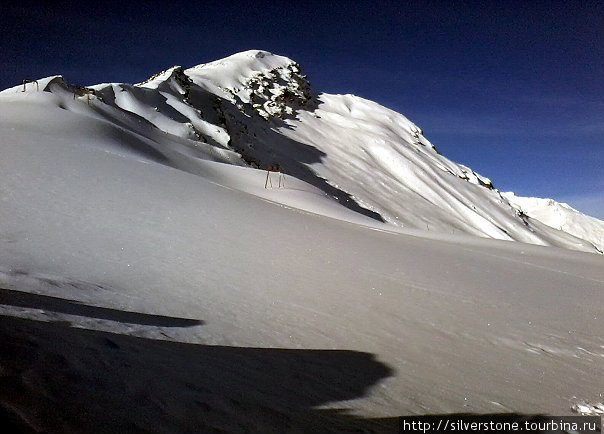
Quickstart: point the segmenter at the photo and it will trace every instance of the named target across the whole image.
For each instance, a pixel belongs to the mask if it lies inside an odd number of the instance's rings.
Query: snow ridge
[[[565,203],[561,203],[552,199],[548,199],[529,197],[521,197],[517,196],[512,192],[506,192],[501,194],[509,200],[512,205],[517,208],[520,212],[540,221],[548,226],[571,234],[579,238],[589,240],[596,246],[601,254],[604,250],[604,222],[600,220],[582,213]]]
[[[500,194],[489,179],[441,155],[419,127],[402,115],[371,101],[351,95],[314,94],[299,64],[288,58],[259,50],[251,50],[186,69],[176,65],[138,84],[106,83],[83,88],[67,84],[60,75],[38,80],[41,90],[54,96],[53,105],[109,123],[145,142],[163,157],[164,164],[196,174],[201,173],[199,159],[262,168],[278,164],[284,172],[315,187],[351,210],[398,228],[446,234],[465,234],[596,252],[601,252],[604,242],[604,222],[583,215],[562,205],[527,207],[527,202],[514,196]],[[50,99],[42,97],[32,85],[27,85],[25,93],[21,85],[1,92],[3,99],[32,100],[46,105]],[[553,215],[564,214],[564,221]]]

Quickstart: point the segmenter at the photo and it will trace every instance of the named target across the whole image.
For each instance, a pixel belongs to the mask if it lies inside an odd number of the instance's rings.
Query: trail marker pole
[[[37,88],[37,91],[39,91],[39,84],[37,80],[33,80],[25,79],[23,81],[23,88],[22,92],[26,92],[26,84],[29,83],[35,83]]]
[[[90,95],[95,95],[95,91],[92,89],[84,88],[80,88],[79,91],[80,92],[83,94],[79,96],[83,96],[86,95],[87,104],[90,106],[90,102],[91,100]],[[73,99],[75,100],[78,95],[78,91],[74,91]]]
[[[265,181],[265,190],[269,184],[272,189],[273,187],[271,173],[272,172],[277,172],[278,174],[278,188],[284,188],[284,175],[281,171],[281,169],[280,165],[276,164],[272,164],[268,166],[267,171],[267,175]]]

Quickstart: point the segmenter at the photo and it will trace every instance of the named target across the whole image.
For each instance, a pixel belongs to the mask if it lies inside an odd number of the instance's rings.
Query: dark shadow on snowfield
[[[93,306],[84,304],[78,301],[20,291],[6,289],[0,288],[0,305],[38,309],[60,313],[87,317],[134,324],[145,325],[160,327],[189,327],[202,325],[203,321],[194,319],[180,318],[113,309],[104,307]]]
[[[181,343],[71,327],[67,322],[43,322],[2,315],[0,322],[0,424],[11,432],[88,433],[140,432],[269,433],[387,433],[413,432],[400,424],[413,422],[437,426],[440,420],[487,423],[491,421],[523,424],[549,421],[545,415],[501,414],[440,414],[400,417],[370,418],[353,415],[342,409],[317,409],[320,405],[363,397],[371,393],[371,387],[395,372],[371,354],[353,351],[232,347]],[[0,304],[46,309],[64,312],[79,308],[52,297],[29,298],[19,291],[2,291]],[[110,313],[117,319],[122,314]]]
[[[275,349],[198,345],[143,338],[71,327],[64,322],[43,322],[0,315],[0,419],[16,428],[30,427],[39,432],[61,433],[66,432],[221,432],[233,433],[342,432],[348,424],[355,429],[374,422],[348,417],[342,412],[313,409],[326,403],[359,398],[369,393],[369,388],[394,372],[371,354],[344,350]]]

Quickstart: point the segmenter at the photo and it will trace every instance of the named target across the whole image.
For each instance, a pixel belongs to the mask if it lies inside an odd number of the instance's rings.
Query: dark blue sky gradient
[[[0,89],[17,84],[23,79],[63,74],[70,83],[87,84],[112,81],[137,82],[175,63],[188,67],[249,49],[262,49],[290,57],[301,64],[316,91],[335,93],[352,93],[373,100],[402,113],[418,124],[443,154],[491,178],[500,190],[513,190],[519,194],[557,198],[593,215],[604,217],[604,5],[602,1],[458,1],[370,2],[351,1],[339,2],[198,2],[190,1],[132,2],[22,3],[3,7],[0,47]]]

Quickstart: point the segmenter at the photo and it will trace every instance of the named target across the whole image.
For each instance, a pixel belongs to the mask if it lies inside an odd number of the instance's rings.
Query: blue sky
[[[0,89],[17,84],[23,79],[62,73],[71,83],[86,84],[110,81],[137,82],[173,64],[191,66],[249,49],[261,49],[288,56],[301,64],[316,91],[355,94],[378,102],[406,115],[423,129],[428,139],[446,156],[491,178],[499,190],[566,201],[587,213],[604,219],[604,3],[600,1],[504,1],[290,2],[182,2],[177,0],[168,2],[33,2],[3,7],[0,47]]]

